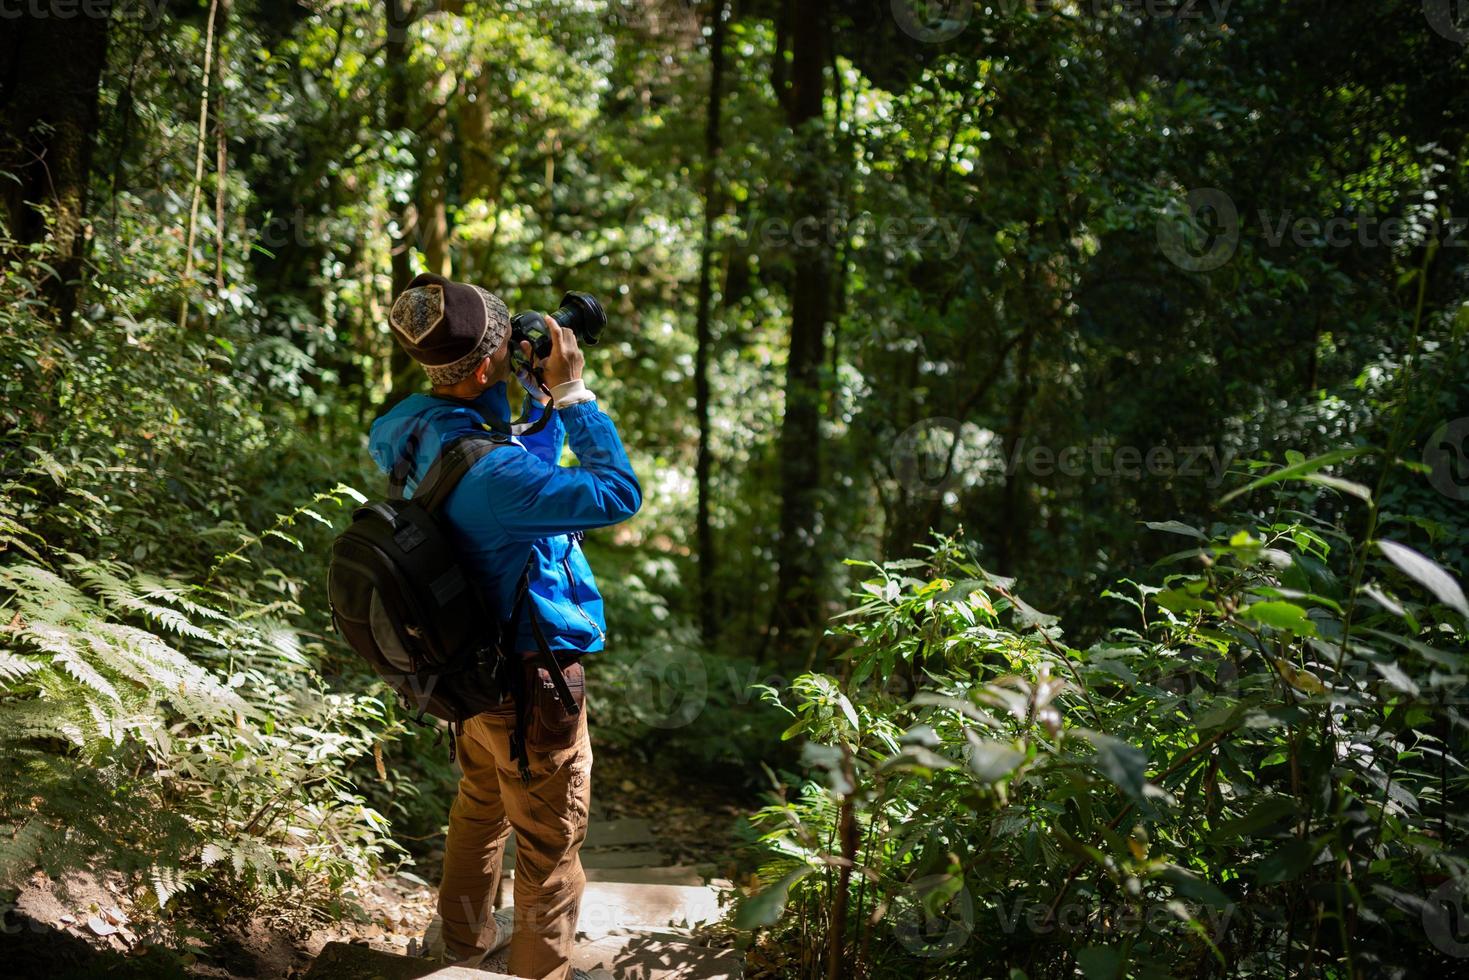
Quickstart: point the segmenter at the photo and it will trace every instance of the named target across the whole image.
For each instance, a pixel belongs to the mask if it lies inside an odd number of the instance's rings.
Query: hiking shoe
[[[514,927],[514,910],[512,905],[493,911],[496,928],[495,941],[489,949],[466,960],[457,960],[448,953],[443,938],[443,924],[440,916],[435,915],[421,940],[411,939],[406,954],[411,957],[422,957],[441,964],[468,967],[478,966],[484,959],[503,949],[509,944]]]
[[[492,955],[510,944],[515,922],[514,906],[507,906],[493,911],[493,917],[496,924],[496,937],[493,944],[486,952],[486,956]]]
[[[436,962],[443,962],[445,955],[445,948],[442,933],[442,920],[440,916],[435,915],[428,926],[422,938],[410,938],[406,952],[409,957],[424,958],[430,959]]]

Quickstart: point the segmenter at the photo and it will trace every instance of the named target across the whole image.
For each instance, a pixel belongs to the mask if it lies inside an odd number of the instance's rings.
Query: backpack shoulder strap
[[[538,433],[546,426],[550,419],[553,405],[548,401],[544,406],[540,417],[534,421],[529,420],[530,407],[528,398],[521,417],[515,423],[506,423],[487,414],[472,400],[448,395],[431,395],[431,397],[457,404],[470,409],[480,416],[487,428],[506,436],[526,436]],[[542,385],[542,390],[549,397],[549,390]]]
[[[433,513],[443,504],[461,479],[477,461],[499,447],[510,444],[509,438],[496,433],[474,433],[456,439],[443,448],[416,489],[413,496],[428,512]]]

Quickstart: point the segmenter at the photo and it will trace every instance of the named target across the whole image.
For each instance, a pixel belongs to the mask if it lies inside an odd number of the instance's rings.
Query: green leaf
[[[1357,497],[1370,504],[1372,500],[1371,492],[1369,488],[1359,483],[1341,478],[1317,473],[1303,477],[1305,481],[1325,486]]]
[[[1218,611],[1214,602],[1200,598],[1184,589],[1178,588],[1165,590],[1156,594],[1153,599],[1160,607],[1174,613],[1180,613],[1196,611],[1213,613]]]
[[[919,692],[911,699],[914,705],[942,707],[960,713],[973,720],[992,728],[1002,728],[1001,723],[992,715],[965,699],[929,692]]]
[[[1460,586],[1449,573],[1432,560],[1413,549],[1393,541],[1379,539],[1376,544],[1386,557],[1405,574],[1433,593],[1438,600],[1469,620],[1469,602]]]
[[[783,732],[780,737],[782,741],[788,741],[806,729],[811,723],[813,719],[808,716],[799,719]]]
[[[1210,882],[1177,865],[1169,865],[1162,871],[1162,877],[1174,886],[1176,891],[1183,896],[1213,907],[1221,908],[1229,906],[1231,899]]]
[[[1265,858],[1256,866],[1256,877],[1261,884],[1275,884],[1293,880],[1310,867],[1319,849],[1319,845],[1309,840],[1292,839]]]
[[[1292,603],[1283,601],[1269,601],[1253,604],[1241,610],[1240,616],[1282,630],[1288,630],[1302,636],[1317,636],[1316,629],[1303,608]]]
[[[1163,531],[1196,538],[1207,542],[1208,537],[1199,529],[1174,520],[1161,522],[1144,522],[1144,526],[1152,530]]]
[[[1059,617],[1049,614],[1042,613],[1012,594],[1010,598],[1014,604],[1017,614],[1017,619],[1024,628],[1037,628],[1044,629],[1054,625],[1059,622]]]
[[[293,545],[299,550],[304,551],[304,546],[300,540],[290,535],[276,529],[269,529],[264,532],[263,537],[275,537],[283,540]]]
[[[881,767],[884,770],[917,770],[930,772],[955,767],[957,764],[951,760],[919,745],[910,745],[902,748],[900,752],[886,760]]]
[[[1246,814],[1222,822],[1211,836],[1217,841],[1223,842],[1236,838],[1249,836],[1289,818],[1293,819],[1299,813],[1297,803],[1291,798],[1283,796],[1267,796],[1257,800]]]
[[[772,926],[781,918],[788,900],[790,887],[814,870],[811,866],[803,866],[788,873],[776,882],[742,902],[735,918],[735,927],[741,929],[754,929]]]
[[[981,782],[994,783],[1010,775],[1026,759],[1026,753],[1016,749],[1013,745],[996,740],[981,739],[972,729],[966,729],[965,733],[968,743],[967,759],[970,770]]]
[[[1328,453],[1284,467],[1257,479],[1227,494],[1218,501],[1222,504],[1261,487],[1286,480],[1301,479],[1316,473],[1324,468],[1354,457],[1376,451],[1371,447],[1353,447]]]
[[[1416,699],[1420,692],[1419,687],[1406,672],[1396,664],[1391,662],[1373,662],[1372,666],[1383,678],[1389,686]]]
[[[1121,950],[1095,946],[1078,950],[1076,954],[1077,963],[1087,980],[1114,980],[1122,975],[1125,958]]]
[[[1148,760],[1146,754],[1140,749],[1121,739],[1102,733],[1083,729],[1081,733],[1096,749],[1094,764],[1110,780],[1136,801],[1141,801],[1144,795],[1145,773]]]

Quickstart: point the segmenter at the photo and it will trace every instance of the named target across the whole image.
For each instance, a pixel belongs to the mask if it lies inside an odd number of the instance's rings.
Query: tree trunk
[[[0,180],[0,215],[16,242],[23,247],[50,238],[54,249],[47,259],[58,274],[46,283],[62,329],[69,329],[76,308],[83,268],[90,166],[98,114],[98,91],[106,59],[112,5],[103,5],[98,16],[36,16],[35,8],[27,7],[28,15],[9,20],[0,35],[0,170],[16,178]]]
[[[1031,374],[1031,356],[1035,335],[1034,324],[1027,326],[1020,344],[1015,386],[1012,396],[1003,443],[1004,458],[1007,462],[1003,487],[1002,518],[999,531],[998,570],[1001,574],[1012,574],[1024,543],[1026,528],[1022,526],[1021,507],[1021,478],[1024,467],[1010,464],[1016,457],[1024,423],[1024,417],[1034,390]]]
[[[827,174],[831,155],[824,123],[824,75],[830,31],[829,0],[804,0],[798,16],[792,16],[790,87],[782,95],[788,123],[797,137],[793,195],[793,230],[808,229],[804,235],[794,235],[795,268],[791,289],[792,323],[786,374],[784,422],[779,443],[779,483],[781,498],[778,552],[779,569],[773,623],[778,630],[777,645],[785,653],[796,651],[819,618],[820,579],[817,496],[821,480],[820,436],[821,382],[825,328],[830,317],[831,275],[828,237],[823,230],[828,214]],[[794,14],[793,0],[786,0],[787,14]]]
[[[407,128],[408,115],[407,48],[407,32],[413,18],[407,0],[384,0],[387,38],[384,50],[384,61],[387,74],[386,99],[383,116],[385,129],[400,134]],[[405,290],[413,277],[410,252],[415,218],[411,204],[392,202],[393,210],[392,219],[397,227],[390,247],[392,287],[387,305],[388,309],[399,294]],[[413,391],[419,381],[414,363],[395,340],[390,347],[389,380],[389,400],[395,400]]]
[[[417,210],[418,214],[418,245],[423,254],[426,271],[447,277],[451,276],[453,271],[449,248],[449,225],[446,207],[448,126],[447,121],[441,121],[424,133],[420,141],[417,162],[419,170]]]
[[[710,389],[708,371],[712,345],[711,314],[714,223],[723,206],[719,198],[718,163],[722,148],[720,128],[725,57],[725,0],[715,0],[712,11],[711,66],[706,133],[706,154],[703,184],[704,208],[703,236],[701,249],[696,320],[696,351],[694,379],[698,440],[696,462],[696,543],[699,567],[699,619],[703,640],[707,646],[715,639],[720,618],[713,589],[715,558],[709,508],[711,466],[710,439]]]
[[[180,331],[186,329],[194,263],[194,250],[202,189],[208,131],[210,98],[213,76],[213,62],[219,6],[219,0],[211,0],[208,11],[203,60],[203,84],[201,90],[196,139],[196,149],[190,209],[186,226],[183,271],[180,281],[180,306],[177,325]]]

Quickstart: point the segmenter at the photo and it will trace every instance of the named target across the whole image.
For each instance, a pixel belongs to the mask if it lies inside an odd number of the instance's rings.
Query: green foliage
[[[1457,888],[1469,868],[1460,800],[1465,790],[1463,696],[1469,671],[1462,593],[1455,579],[1427,557],[1385,538],[1364,549],[1338,527],[1300,518],[1208,531],[1173,522],[1156,527],[1192,542],[1157,587],[1129,582],[1107,597],[1129,610],[1131,622],[1085,650],[1068,647],[1056,620],[1025,605],[1009,580],[988,573],[956,538],[940,538],[926,559],[861,564],[872,572],[833,631],[848,642],[836,675],[808,674],[766,696],[793,718],[785,737],[803,737],[807,777],[788,775],[777,799],[754,818],[767,854],[760,876],[772,884],[742,911],[744,923],[800,932],[821,975],[843,866],[852,861],[838,948],[876,976],[972,976],[1006,962],[1037,976],[1199,975],[1226,968],[1232,975],[1279,976],[1315,967],[1352,973],[1425,972],[1451,961],[1453,949],[1433,942],[1438,884]]]
[[[400,728],[364,677],[335,678],[312,599],[326,514],[361,495],[341,485],[248,531],[258,504],[308,482],[286,467],[284,485],[261,479],[293,452],[294,429],[271,424],[253,404],[252,378],[220,372],[205,352],[224,336],[181,335],[161,321],[83,323],[70,335],[58,334],[35,299],[38,266],[20,260],[2,271],[0,357],[20,368],[9,380],[0,457],[0,750],[7,762],[0,794],[0,878],[8,887],[40,866],[56,877],[73,868],[128,873],[142,907],[171,913],[183,894],[209,892],[254,905],[322,910],[400,851],[387,836],[388,823],[351,780],[349,765]]]

